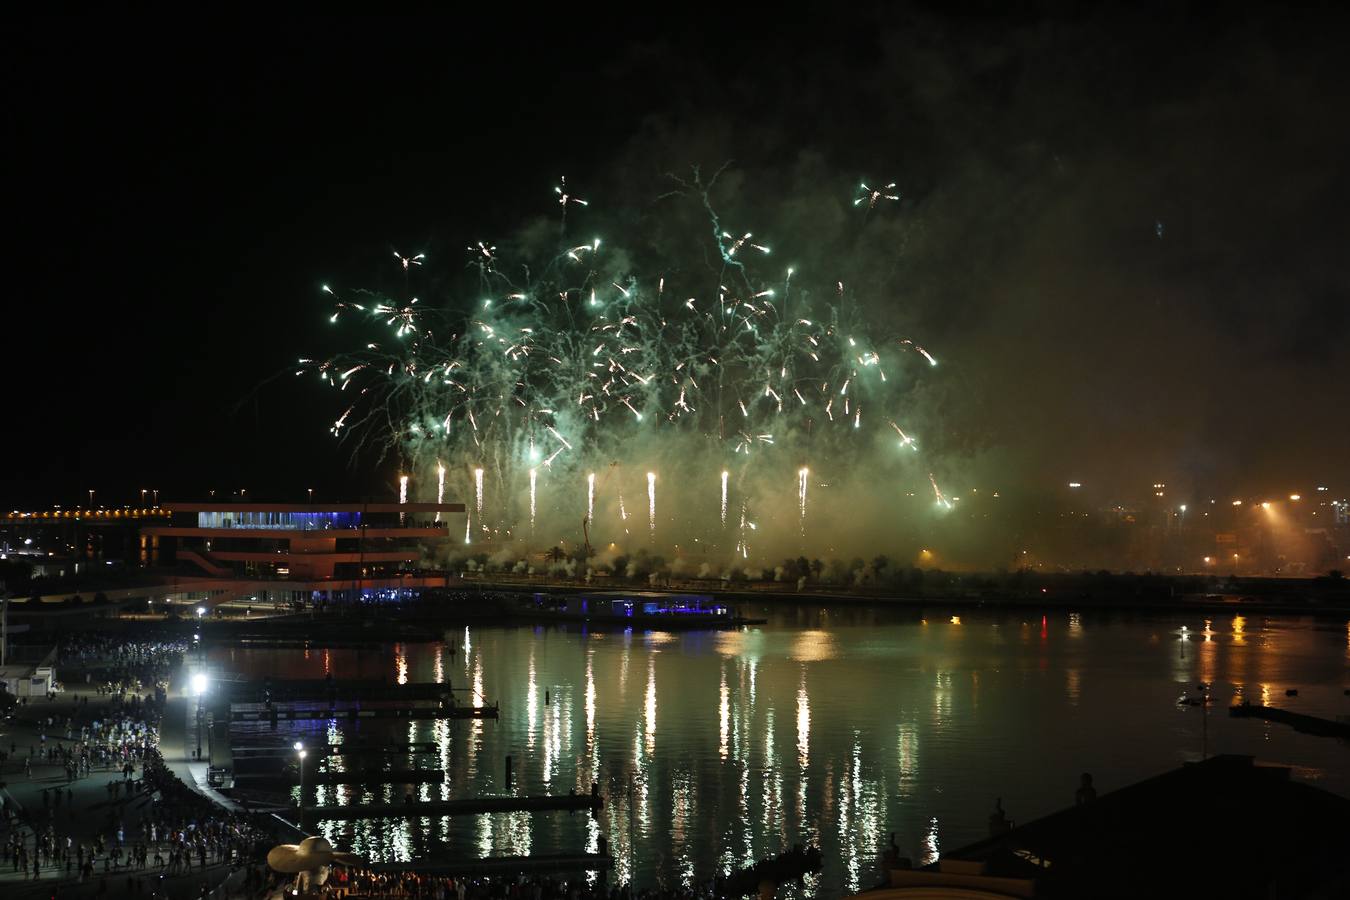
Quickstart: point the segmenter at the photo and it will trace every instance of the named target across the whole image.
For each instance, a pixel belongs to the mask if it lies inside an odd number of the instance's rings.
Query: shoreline
[[[386,642],[440,640],[448,627],[514,627],[558,626],[557,619],[531,616],[518,600],[533,593],[565,594],[650,591],[706,595],[748,617],[776,607],[806,607],[922,613],[997,612],[1017,613],[1078,612],[1172,616],[1197,615],[1290,615],[1342,620],[1350,616],[1350,594],[1344,579],[1251,579],[1215,586],[1232,589],[1221,593],[1180,592],[1197,586],[1194,580],[1161,576],[1052,576],[1003,587],[985,585],[956,590],[933,587],[921,592],[874,586],[848,590],[791,589],[781,582],[730,587],[724,582],[673,580],[656,585],[611,584],[601,578],[589,585],[530,576],[459,579],[447,588],[430,590],[419,600],[395,604],[341,605],[246,617],[226,613],[201,622],[186,616],[116,613],[103,617],[63,616],[60,621],[25,616],[22,604],[10,604],[11,624],[32,622],[18,643],[41,643],[60,633],[151,634],[190,638],[198,630],[206,643],[226,641],[269,646],[345,645],[360,646]],[[593,625],[591,630],[609,630],[603,625]]]
[[[1216,599],[1204,595],[1170,596],[1072,595],[1063,590],[1028,592],[935,593],[800,591],[766,588],[730,589],[692,582],[673,582],[668,586],[585,585],[524,579],[465,582],[458,586],[462,591],[474,588],[501,593],[577,593],[606,591],[659,591],[705,594],[729,605],[739,603],[865,607],[881,609],[920,609],[933,606],[997,609],[1021,609],[1036,608],[1079,611],[1142,612],[1224,612],[1266,614],[1315,614],[1333,616],[1350,615],[1350,596],[1263,598],[1251,595],[1223,595]]]

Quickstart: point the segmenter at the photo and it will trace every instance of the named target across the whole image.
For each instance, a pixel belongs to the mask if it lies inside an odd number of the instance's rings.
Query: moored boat
[[[762,619],[751,619],[739,615],[730,607],[707,595],[646,591],[603,591],[561,595],[537,592],[521,607],[520,614],[535,621],[560,621],[583,622],[589,625],[658,630],[690,630],[728,628],[764,623]]]

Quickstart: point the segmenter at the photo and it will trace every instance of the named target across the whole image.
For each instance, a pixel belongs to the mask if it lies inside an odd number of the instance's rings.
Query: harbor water
[[[825,870],[785,893],[798,897],[841,897],[879,882],[881,853],[891,836],[917,866],[983,836],[997,797],[1016,823],[1071,805],[1081,772],[1090,772],[1100,794],[1199,758],[1203,752],[1243,754],[1293,768],[1296,778],[1350,796],[1350,743],[1297,733],[1287,726],[1227,716],[1226,705],[1243,699],[1331,718],[1350,712],[1350,622],[1305,616],[1145,614],[840,608],[778,605],[740,611],[767,624],[723,632],[594,631],[579,627],[457,628],[439,642],[344,648],[214,648],[213,665],[256,678],[358,678],[450,682],[459,704],[500,703],[499,721],[317,721],[237,726],[239,742],[434,742],[437,752],[387,760],[388,769],[444,769],[444,784],[310,787],[319,805],[496,795],[586,793],[596,781],[606,803],[601,813],[513,813],[415,820],[319,821],[318,829],[344,848],[378,860],[594,852],[606,840],[619,880],[646,887],[702,881],[800,844],[820,845]],[[1201,682],[1213,683],[1210,709],[1177,704]],[[512,757],[514,783],[506,786],[505,757]],[[340,756],[319,765],[352,765]]]

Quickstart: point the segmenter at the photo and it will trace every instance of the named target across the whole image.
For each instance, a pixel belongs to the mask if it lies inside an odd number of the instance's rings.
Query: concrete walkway
[[[30,853],[27,872],[16,872],[12,863],[0,863],[0,896],[6,898],[132,896],[196,897],[222,883],[231,872],[226,864],[215,864],[180,875],[164,876],[151,864],[144,869],[113,868],[108,853],[95,857],[94,876],[90,882],[80,882],[74,850],[82,845],[90,852],[99,835],[107,841],[121,823],[129,845],[140,832],[141,820],[151,812],[157,797],[140,793],[131,795],[124,789],[113,795],[108,784],[123,781],[119,767],[94,768],[89,776],[68,782],[63,764],[39,761],[45,732],[47,746],[73,744],[65,738],[65,719],[76,714],[84,722],[112,713],[110,698],[81,683],[52,700],[40,700],[18,707],[10,720],[0,724],[0,748],[12,755],[0,769],[1,793],[17,816],[6,822],[0,817],[0,846],[5,846],[15,831],[24,837]],[[33,878],[34,829],[43,831],[52,826],[59,850],[71,842],[71,863],[53,862],[41,867],[38,879]],[[189,786],[195,783],[184,737],[183,708],[195,708],[182,697],[172,711],[180,726],[165,755],[178,758],[170,767]],[[31,747],[31,774],[24,774]],[[201,780],[205,782],[207,764],[201,763]],[[45,722],[50,715],[57,724],[48,729]],[[76,704],[81,698],[88,697],[88,706]],[[139,890],[133,890],[132,878],[139,881]]]
[[[180,666],[173,674],[159,737],[159,749],[166,765],[182,783],[211,800],[223,809],[230,812],[244,812],[243,807],[209,786],[209,766],[207,736],[203,735],[202,760],[196,758],[197,739],[196,730],[196,717],[197,699],[190,691],[189,674],[186,666]]]

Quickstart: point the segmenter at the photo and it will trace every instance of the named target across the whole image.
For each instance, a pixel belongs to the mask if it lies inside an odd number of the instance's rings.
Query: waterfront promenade
[[[194,705],[183,692],[181,667],[171,665],[168,651],[152,664],[127,665],[124,661],[92,658],[57,669],[69,687],[51,699],[35,699],[16,708],[13,716],[0,727],[0,777],[5,813],[0,819],[0,890],[5,897],[198,896],[239,894],[250,874],[248,863],[259,857],[259,834],[231,807],[217,807],[204,790],[206,765],[190,759],[187,719]],[[155,683],[140,681],[133,672],[154,670],[169,677],[165,702],[156,702]],[[104,684],[110,673],[118,673],[113,684]],[[262,872],[259,866],[252,873],[255,884]]]

